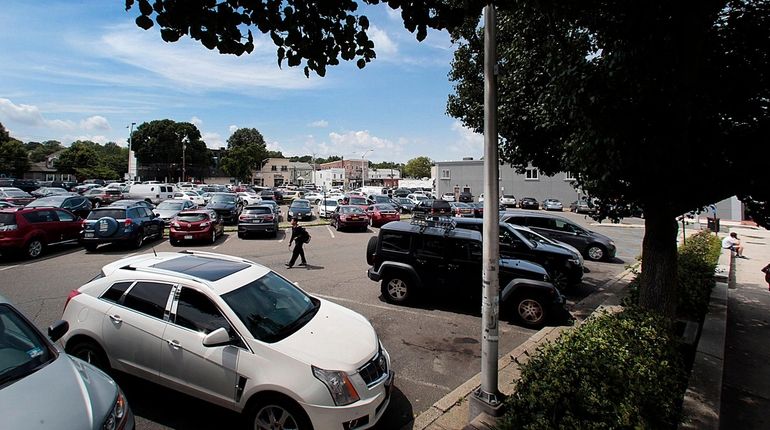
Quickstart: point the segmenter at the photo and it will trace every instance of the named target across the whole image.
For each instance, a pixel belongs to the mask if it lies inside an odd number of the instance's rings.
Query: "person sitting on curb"
[[[737,233],[731,232],[729,236],[724,238],[722,242],[722,249],[728,249],[736,253],[737,258],[741,258],[748,259],[743,254],[743,246],[738,238]]]

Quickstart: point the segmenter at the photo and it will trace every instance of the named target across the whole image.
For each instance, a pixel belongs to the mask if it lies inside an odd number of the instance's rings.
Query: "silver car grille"
[[[388,374],[388,369],[387,360],[382,351],[378,351],[377,355],[357,370],[359,374],[368,387],[376,384]]]

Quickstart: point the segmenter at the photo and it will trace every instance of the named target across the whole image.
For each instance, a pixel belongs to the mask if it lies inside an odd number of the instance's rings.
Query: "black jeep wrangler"
[[[480,232],[463,229],[453,229],[453,222],[437,223],[428,220],[416,223],[392,222],[381,227],[378,237],[372,237],[367,246],[368,278],[374,281],[381,281],[381,292],[386,301],[396,304],[404,304],[415,298],[419,292],[434,289],[444,292],[452,288],[480,294],[482,287],[482,241]],[[543,326],[551,315],[565,315],[564,298],[551,282],[546,270],[539,264],[516,259],[500,259],[499,275],[501,311],[508,310],[524,326],[535,328]]]

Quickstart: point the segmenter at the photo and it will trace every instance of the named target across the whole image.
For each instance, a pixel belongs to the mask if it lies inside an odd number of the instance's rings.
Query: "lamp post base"
[[[473,392],[469,398],[469,422],[470,422],[483,413],[485,413],[493,417],[497,417],[502,416],[504,409],[503,407],[504,397],[501,393],[486,393],[479,387]]]

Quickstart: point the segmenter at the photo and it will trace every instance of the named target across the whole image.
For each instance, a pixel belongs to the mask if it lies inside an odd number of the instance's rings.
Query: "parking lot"
[[[402,428],[415,416],[478,372],[480,368],[480,304],[450,294],[437,296],[409,307],[390,305],[380,298],[379,285],[366,277],[365,245],[370,237],[378,232],[371,228],[366,232],[338,232],[327,225],[308,227],[313,239],[305,249],[309,265],[305,268],[288,269],[283,265],[290,257],[287,232],[281,231],[275,239],[262,238],[238,239],[234,231],[227,233],[213,244],[199,245],[191,244],[187,247],[239,256],[256,261],[282,274],[310,293],[355,310],[370,320],[390,353],[397,376],[391,406],[377,428],[385,429]],[[135,253],[178,251],[183,248],[173,247],[166,240],[146,243],[140,250],[130,250],[114,245],[103,246],[92,254],[77,246],[52,250],[42,258],[35,261],[0,259],[0,293],[14,302],[42,329],[60,317],[67,294],[95,276],[103,265]],[[118,380],[137,416],[138,429],[232,427],[238,422],[238,416],[228,411],[134,378],[118,375]],[[562,215],[614,239],[618,248],[617,258],[611,262],[585,262],[591,272],[585,274],[583,284],[568,293],[569,302],[573,303],[590,294],[600,285],[618,274],[640,254],[643,228],[593,224],[582,216],[564,212]],[[504,354],[523,342],[535,332],[505,321],[501,323],[499,351]],[[628,224],[640,224],[641,220],[624,220]]]

